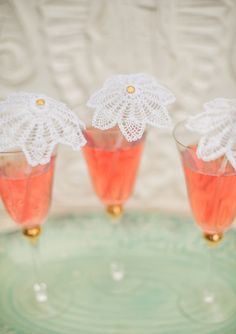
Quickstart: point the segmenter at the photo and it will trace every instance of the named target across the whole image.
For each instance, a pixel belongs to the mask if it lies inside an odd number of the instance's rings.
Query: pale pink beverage
[[[0,167],[0,188],[2,200],[6,209],[14,221],[19,224],[29,227],[37,226],[43,223],[48,213],[50,207],[53,179],[55,160],[55,156],[53,156],[48,164],[34,167],[29,166],[21,153],[15,155],[13,159],[10,152],[1,158]]]
[[[205,233],[222,233],[230,227],[236,215],[236,172],[228,161],[227,164],[222,170],[223,162],[223,157],[213,161],[206,162],[197,158],[196,151],[196,144],[185,149],[181,153],[189,198],[193,214],[197,223]]]
[[[117,205],[122,204],[131,196],[134,186],[144,146],[144,138],[134,142],[128,142],[122,135],[119,129],[115,128],[111,130],[104,131],[92,128],[85,131],[85,136],[87,140],[87,144],[83,148],[84,154],[95,191],[101,201],[107,205]]]

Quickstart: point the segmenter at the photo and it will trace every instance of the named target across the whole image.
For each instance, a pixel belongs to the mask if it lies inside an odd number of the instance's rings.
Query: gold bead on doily
[[[130,94],[136,93],[135,92],[135,87],[131,85],[129,85],[128,87],[127,85],[126,91]]]
[[[45,100],[41,98],[36,100],[36,105],[41,106],[45,105]]]

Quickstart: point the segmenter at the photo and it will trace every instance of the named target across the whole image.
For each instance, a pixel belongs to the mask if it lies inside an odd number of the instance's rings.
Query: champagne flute
[[[107,208],[107,212],[114,218],[121,218],[123,211],[123,206],[132,193],[140,160],[144,145],[145,137],[145,132],[147,125],[164,128],[169,128],[171,124],[171,120],[167,110],[167,106],[175,101],[174,95],[154,77],[143,73],[137,73],[133,74],[121,74],[115,75],[105,80],[102,88],[92,94],[87,102],[87,106],[95,109],[92,121],[93,128],[88,129],[84,134],[88,142],[84,149],[84,154],[87,162],[90,175],[94,185],[95,191]],[[116,275],[117,265],[112,265],[112,271],[113,277],[122,277],[122,275]]]
[[[2,200],[6,209],[15,222],[21,226],[24,236],[31,241],[33,248],[33,257],[35,277],[35,283],[33,284],[34,296],[34,300],[37,306],[35,310],[39,310],[39,316],[45,315],[46,316],[57,313],[64,306],[64,302],[62,303],[56,300],[56,308],[51,303],[55,298],[49,298],[47,284],[39,279],[39,270],[37,249],[38,247],[38,240],[41,233],[41,227],[47,216],[50,207],[52,190],[56,151],[58,144],[63,144],[71,146],[75,150],[79,150],[85,143],[85,139],[82,133],[82,129],[84,125],[72,111],[63,103],[43,94],[23,92],[17,92],[9,94],[6,99],[0,102],[0,183]],[[53,291],[65,294],[65,288],[57,288],[59,281],[58,279],[49,290],[51,296]]]
[[[186,125],[186,121],[178,123],[174,131],[174,136],[180,155],[183,167],[188,194],[195,222],[202,232],[204,240],[207,240],[208,252],[208,262],[206,272],[206,284],[198,286],[191,286],[191,288],[186,290],[180,299],[179,305],[184,314],[191,319],[206,323],[214,323],[221,322],[233,315],[236,310],[236,297],[234,291],[227,282],[220,277],[215,277],[212,265],[212,247],[220,244],[223,238],[225,231],[230,228],[236,215],[236,172],[230,162],[226,160],[224,156],[211,161],[204,161],[197,156],[197,146],[200,139],[200,135],[187,129]]]
[[[21,226],[23,235],[29,240],[32,246],[35,277],[35,281],[33,284],[33,288],[35,299],[38,303],[44,303],[48,301],[48,297],[47,284],[39,279],[38,254],[38,239],[42,231],[42,225],[47,217],[50,206],[51,200],[56,153],[54,152],[50,160],[47,164],[33,167],[28,163],[23,152],[19,151],[12,151],[8,152],[0,152],[0,185],[2,201],[8,213],[17,225]]]
[[[93,127],[89,127],[84,132],[87,143],[83,148],[84,155],[95,192],[106,208],[106,212],[110,215],[115,226],[120,220],[124,211],[124,205],[132,194],[134,187],[142,154],[144,148],[145,134],[139,140],[132,142],[128,142],[117,127],[107,130],[101,130]],[[123,279],[124,275],[124,269],[122,263],[119,261],[112,261],[111,266],[111,273],[114,280],[119,281]]]

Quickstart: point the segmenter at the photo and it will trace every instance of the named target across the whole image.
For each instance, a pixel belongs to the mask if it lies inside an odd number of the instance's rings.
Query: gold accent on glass
[[[35,227],[27,228],[23,229],[23,235],[29,239],[31,241],[36,241],[41,234],[42,230],[43,229],[39,226],[33,226]]]
[[[222,239],[223,238],[223,234],[221,233],[204,233],[203,235],[205,240],[206,240],[209,246],[212,247],[217,246]]]
[[[120,218],[123,214],[123,206],[119,204],[115,205],[108,205],[106,210],[109,215],[114,219],[116,219]]]

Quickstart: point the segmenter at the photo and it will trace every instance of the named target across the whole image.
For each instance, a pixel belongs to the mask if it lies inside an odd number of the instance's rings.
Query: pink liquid
[[[144,139],[131,143],[120,137],[122,135],[117,131],[109,132],[98,130],[87,130],[85,134],[88,141],[87,145],[83,149],[84,154],[95,191],[102,202],[108,205],[122,204],[129,198],[133,190],[144,145]]]
[[[40,166],[37,171],[29,175],[22,177],[11,175],[7,176],[7,175],[0,177],[0,189],[3,202],[6,209],[16,223],[30,227],[42,224],[48,213],[51,200],[51,196],[55,161],[55,157],[53,157],[47,166]]]
[[[197,223],[205,233],[222,233],[230,227],[236,214],[236,173],[235,171],[229,162],[224,170],[220,170],[224,158],[221,158],[211,162],[205,162],[197,158],[196,153],[196,147],[192,146],[191,149],[186,149],[182,154],[182,158],[189,198],[193,214]]]

